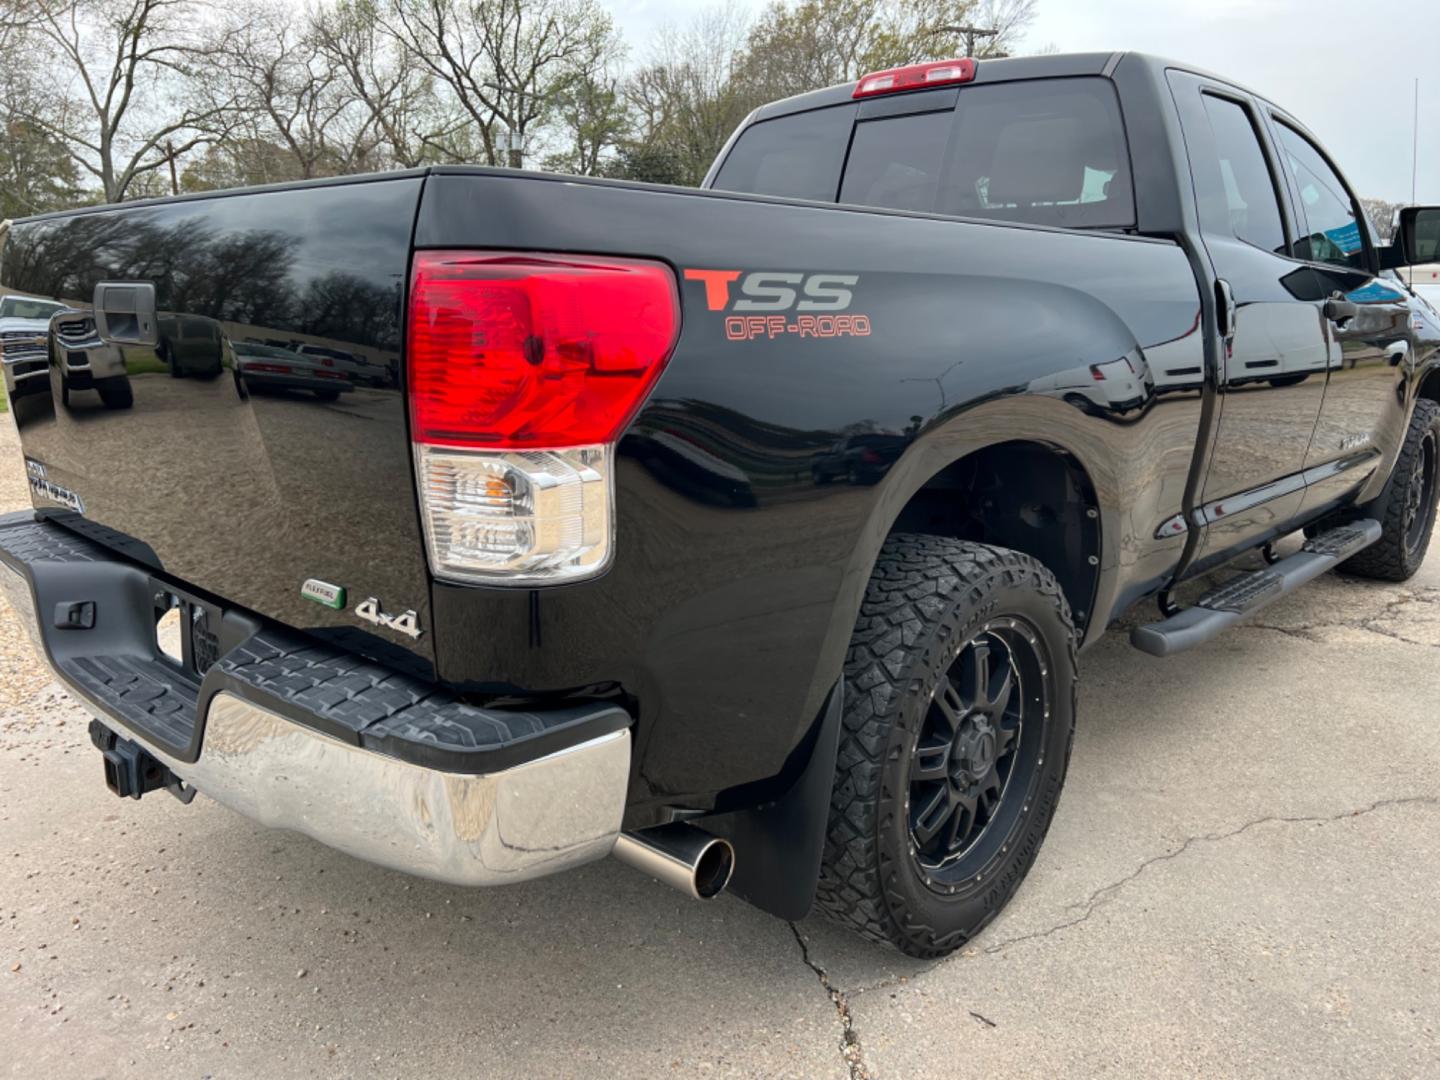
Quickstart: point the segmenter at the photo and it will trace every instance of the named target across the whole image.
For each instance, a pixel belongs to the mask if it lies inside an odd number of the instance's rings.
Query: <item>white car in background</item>
[[[62,304],[13,295],[0,297],[0,359],[3,363],[5,388],[14,397],[44,385],[48,370],[48,336],[51,317],[66,309]]]
[[[365,382],[372,386],[383,387],[386,383],[388,371],[385,365],[374,363],[357,354],[337,348],[306,343],[293,348],[296,353],[312,359],[323,366],[347,375],[355,382]]]

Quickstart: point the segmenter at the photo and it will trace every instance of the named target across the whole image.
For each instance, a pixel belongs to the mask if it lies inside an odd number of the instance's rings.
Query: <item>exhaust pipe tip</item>
[[[728,840],[715,837],[704,848],[695,864],[692,876],[692,891],[697,899],[710,899],[722,892],[728,885],[734,869],[734,848]]]
[[[734,870],[735,852],[730,842],[686,823],[673,823],[663,826],[619,834],[613,853],[620,860],[697,899],[710,899],[720,894],[728,885]]]

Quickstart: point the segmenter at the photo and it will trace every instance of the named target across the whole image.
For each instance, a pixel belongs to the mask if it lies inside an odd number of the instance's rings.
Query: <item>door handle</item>
[[[1236,329],[1237,306],[1230,284],[1224,279],[1217,279],[1215,284],[1217,301],[1217,318],[1222,337],[1227,343],[1234,339]]]
[[[95,285],[93,295],[93,315],[97,331],[102,340],[116,345],[155,346],[158,342],[155,287],[151,282],[102,281]]]
[[[1326,319],[1341,326],[1357,316],[1359,308],[1355,303],[1344,299],[1338,293],[1324,301],[1323,309]]]

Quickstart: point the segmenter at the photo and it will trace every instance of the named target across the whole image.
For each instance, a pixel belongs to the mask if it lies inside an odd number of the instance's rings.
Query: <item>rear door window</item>
[[[1216,172],[1202,179],[1222,190],[1229,229],[1237,238],[1264,250],[1284,255],[1288,250],[1277,189],[1247,108],[1237,102],[1207,93],[1201,97],[1214,137],[1215,156],[1212,161],[1200,161],[1200,153],[1192,153],[1192,169],[1213,165]]]
[[[855,113],[854,105],[844,105],[794,114],[754,124],[744,132],[724,162],[713,185],[714,189],[829,202],[835,201]]]

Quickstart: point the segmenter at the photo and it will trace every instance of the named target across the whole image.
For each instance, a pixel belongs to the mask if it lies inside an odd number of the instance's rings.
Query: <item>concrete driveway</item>
[[[544,882],[491,891],[461,891],[370,867],[297,836],[263,830],[204,799],[117,801],[106,792],[83,714],[38,667],[12,614],[0,604],[0,1047],[0,1068],[17,1077],[639,1076],[954,1077],[1013,1075],[1415,1076],[1440,1072],[1440,949],[1433,923],[1440,881],[1440,556],[1404,588],[1327,577],[1211,646],[1165,662],[1132,651],[1117,631],[1084,657],[1081,717],[1067,790],[1051,835],[1017,900],[972,946],[942,963],[920,964],[854,939],[817,918],[790,927],[729,898],[695,904],[611,861]],[[13,431],[0,436],[0,508],[27,504]]]

